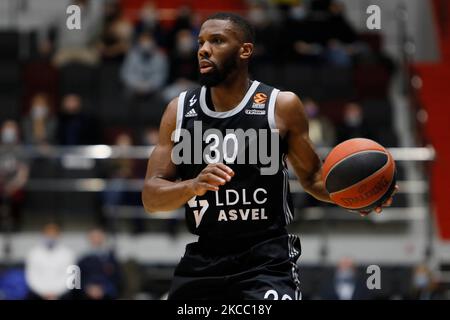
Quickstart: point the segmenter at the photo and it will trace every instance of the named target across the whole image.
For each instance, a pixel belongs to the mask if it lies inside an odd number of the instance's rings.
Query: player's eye
[[[222,44],[223,42],[223,40],[219,38],[214,38],[212,42],[216,44]]]

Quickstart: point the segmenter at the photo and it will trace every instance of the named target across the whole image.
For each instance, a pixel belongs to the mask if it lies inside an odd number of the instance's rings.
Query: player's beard
[[[211,62],[214,65],[211,71],[207,73],[200,73],[199,77],[199,81],[202,86],[213,87],[218,85],[225,81],[231,72],[232,73],[236,68],[237,66],[237,59],[235,53],[228,58],[224,62],[221,69],[215,64]]]

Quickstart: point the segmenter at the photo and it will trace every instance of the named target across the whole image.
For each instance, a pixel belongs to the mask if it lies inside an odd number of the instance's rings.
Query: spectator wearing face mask
[[[71,295],[67,288],[68,272],[68,267],[75,264],[75,256],[72,250],[64,245],[60,241],[60,229],[58,225],[54,223],[47,223],[43,229],[43,236],[41,240],[36,246],[31,249],[26,258],[25,266],[26,280],[31,291],[29,299],[46,300],[68,299]]]
[[[178,31],[176,35],[175,50],[172,51],[170,57],[170,82],[176,81],[178,79],[182,78],[187,80],[196,81],[198,77],[198,67],[196,41],[192,32],[188,29],[183,29]]]
[[[195,22],[198,18],[192,10],[188,5],[182,5],[177,8],[175,15],[176,16],[171,28],[167,31],[166,49],[170,52],[175,49],[176,41],[176,37],[177,33],[181,30],[190,30],[192,33],[197,35],[199,32]]]
[[[82,109],[83,105],[81,97],[76,94],[66,94],[62,100],[61,110],[58,116],[58,142],[62,145],[86,145],[98,143],[98,126],[95,119],[84,113]]]
[[[252,68],[257,69],[260,63],[273,63],[274,60],[278,60],[282,58],[283,52],[285,50],[279,50],[284,40],[279,36],[281,31],[279,27],[276,24],[274,14],[270,11],[269,6],[258,3],[252,3],[248,11],[247,16],[250,23],[254,26],[255,34],[255,44],[252,59]]]
[[[133,96],[141,96],[152,95],[163,87],[168,77],[168,63],[166,55],[159,50],[151,33],[147,32],[143,32],[139,37],[137,42],[128,53],[122,66],[121,75],[122,80],[129,94]]]
[[[317,102],[310,98],[306,98],[303,103],[307,115],[309,120],[309,135],[314,145],[318,147],[332,147],[335,143],[335,130],[333,124],[329,121],[327,117],[323,116],[320,111],[320,107]]]
[[[16,122],[11,120],[7,120],[2,124],[0,134],[1,141],[0,150],[0,204],[5,206],[6,210],[0,216],[0,231],[19,231],[21,227],[22,207],[24,199],[24,188],[28,180],[29,174],[29,167],[22,149],[20,146],[19,133],[19,128]]]
[[[22,123],[24,139],[24,143],[30,145],[47,145],[55,143],[56,138],[57,122],[56,118],[52,115],[48,99],[45,94],[36,94],[31,101],[31,107],[29,112]]]
[[[138,35],[144,32],[148,32],[152,34],[158,46],[163,47],[167,47],[167,37],[159,21],[158,12],[155,3],[152,1],[146,1],[139,12],[139,16],[137,21],[135,25],[135,34]]]
[[[325,279],[321,295],[321,298],[327,300],[365,300],[370,298],[366,285],[365,280],[361,278],[357,275],[357,271],[354,262],[351,258],[345,257],[339,261],[334,273],[333,279]]]
[[[105,177],[111,180],[110,184],[106,188],[103,195],[103,204],[107,206],[127,205],[128,196],[126,186],[127,179],[134,179],[136,174],[135,170],[136,164],[136,159],[126,158],[119,158],[117,159],[110,159],[107,163]],[[126,133],[120,133],[115,140],[115,146],[125,151],[133,145],[132,137]]]
[[[338,66],[347,67],[352,64],[352,55],[357,52],[356,39],[357,41],[357,33],[345,17],[345,9],[342,1],[333,0],[328,6],[328,15],[323,24],[323,28],[326,36],[326,42],[325,59],[329,64]]]
[[[147,127],[149,128],[145,128],[143,133],[141,143],[142,141],[142,145],[147,146],[154,146],[158,144],[159,140],[159,129],[156,127]]]
[[[409,299],[412,300],[437,300],[444,299],[442,292],[436,277],[428,267],[424,264],[420,264],[415,267],[412,277],[412,281]]]
[[[115,0],[105,2],[104,9],[104,21],[103,28],[99,44],[99,48],[102,59],[102,62],[122,62],[124,57],[130,46],[131,38],[133,32],[133,28],[130,22],[124,18],[120,2]]]
[[[198,78],[198,65],[196,45],[196,41],[190,29],[181,29],[176,35],[175,50],[172,50],[170,56],[170,68],[169,79],[170,85],[165,88],[163,92],[165,103],[167,103],[184,91],[188,90],[196,86],[196,82]]]
[[[359,104],[353,102],[347,104],[344,108],[343,119],[343,123],[338,127],[337,134],[338,143],[342,142],[349,139],[356,138],[366,138],[373,139],[372,131],[370,127],[366,122],[364,118],[363,110]]]
[[[94,228],[89,233],[88,238],[90,246],[89,252],[81,258],[78,264],[80,268],[82,276],[81,281],[83,298],[90,300],[104,300],[117,299],[120,294],[122,282],[122,275],[120,266],[114,252],[108,244],[106,235],[102,229]]]
[[[146,173],[139,167],[139,163],[137,159],[127,158],[121,158],[119,159],[111,159],[106,163],[104,176],[110,181],[106,187],[102,195],[102,200],[103,206],[109,216],[116,216],[119,206],[132,206],[137,207],[141,205],[141,193],[127,188],[127,182],[132,179],[135,179]],[[133,146],[133,140],[130,134],[123,132],[116,137],[114,145],[125,152],[131,147]],[[137,233],[145,231],[145,221],[138,217],[132,218],[130,216],[130,220],[132,227],[132,232]]]

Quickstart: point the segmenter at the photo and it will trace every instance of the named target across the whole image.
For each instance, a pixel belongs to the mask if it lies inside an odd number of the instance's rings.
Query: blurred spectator
[[[83,296],[84,299],[95,300],[105,300],[116,299],[120,296],[122,276],[121,269],[113,251],[108,245],[106,236],[103,230],[97,228],[90,231],[88,237],[90,245],[89,252],[80,259],[78,264],[80,268],[82,276],[81,280]]]
[[[142,141],[143,145],[148,146],[154,146],[158,144],[159,138],[159,127],[146,127],[142,135]],[[178,228],[182,223],[180,216],[175,214],[175,216],[171,217],[166,217],[164,224],[165,231],[173,238],[177,235]],[[147,164],[146,162],[139,162],[139,169],[142,175],[145,175],[146,168]],[[142,220],[140,226],[138,219],[135,223],[135,230],[141,231],[144,220]]]
[[[357,52],[358,46],[356,45],[357,35],[355,30],[345,17],[344,7],[340,0],[315,0],[310,3],[310,9],[305,18],[302,13],[299,18],[291,14],[287,22],[289,35],[293,42],[294,57],[304,62],[327,63],[331,65],[346,67],[352,64],[353,55]]]
[[[159,138],[159,127],[147,127],[143,132],[142,137],[142,141],[143,145],[148,146],[154,146],[158,144]],[[172,238],[176,236],[179,227],[182,223],[179,215],[176,215],[172,217],[166,217],[164,225],[165,225],[165,230]],[[139,162],[139,169],[142,175],[145,175],[146,168],[147,164],[145,160],[145,162]],[[142,230],[142,226],[138,225],[139,221],[136,221],[136,227],[141,227],[136,230]],[[145,221],[142,220],[141,224]]]
[[[187,29],[183,29],[178,31],[175,37],[175,50],[172,51],[170,55],[170,74],[169,81],[171,82],[175,81],[180,78],[193,81],[196,81],[198,77],[198,70],[197,49],[196,40],[191,30]]]
[[[99,46],[100,53],[103,61],[115,61],[122,62],[130,46],[133,30],[131,23],[123,17],[120,3],[116,0],[110,0],[105,3],[104,12],[104,24]]]
[[[69,3],[81,7],[81,24],[82,28],[72,30],[67,27],[67,15],[63,14],[57,15],[56,21],[50,21],[44,36],[40,38],[40,52],[45,55],[52,51],[55,52],[53,59],[54,64],[59,67],[63,66],[70,63],[79,63],[89,65],[95,65],[98,61],[98,53],[95,46],[96,41],[99,35],[100,28],[102,19],[101,20],[103,0],[74,0]],[[55,43],[52,44],[51,37],[51,29],[56,31]]]
[[[104,209],[108,211],[106,216],[114,218],[117,213],[118,206],[131,206],[138,207],[141,203],[140,192],[133,191],[128,190],[127,185],[127,180],[140,177],[143,173],[137,173],[138,163],[136,159],[128,158],[118,158],[109,160],[106,170],[105,177],[110,180],[103,194],[103,201]],[[115,146],[121,148],[125,151],[134,144],[132,138],[128,133],[122,133],[117,136],[115,143]],[[138,218],[131,218],[133,233],[138,233],[144,231],[143,221]]]
[[[17,122],[10,120],[6,120],[1,127],[0,164],[0,203],[3,207],[0,213],[0,229],[5,229],[9,231],[19,231],[21,227],[22,209],[24,198],[24,187],[28,181],[29,173],[29,166],[19,144],[19,128]]]
[[[421,264],[415,267],[412,277],[412,282],[409,299],[414,300],[437,300],[444,299],[442,292],[436,277],[430,269],[424,264]]]
[[[282,34],[286,34],[286,39],[284,39],[286,50],[291,58],[297,62],[310,63],[322,63],[325,39],[324,30],[324,19],[322,15],[318,18],[309,12],[305,19],[300,19],[290,15],[285,18]]]
[[[279,31],[276,27],[270,14],[268,6],[256,3],[250,6],[247,15],[249,22],[253,25],[255,32],[255,45],[252,58],[252,63],[256,65],[261,62],[267,62],[274,63],[273,59],[279,57],[280,53],[279,47],[279,43],[281,40],[279,36]]]
[[[355,44],[357,37],[356,32],[347,20],[344,14],[344,7],[343,2],[336,0],[330,2],[328,9],[329,15],[324,26],[327,30],[327,49],[325,53],[326,61],[332,65],[341,66],[350,66],[352,62],[352,57],[356,49]]]
[[[199,84],[196,82],[194,82],[185,78],[179,78],[169,85],[166,86],[162,92],[162,98],[165,106],[166,105],[170,102],[170,101],[178,96],[181,92],[190,90],[191,89],[195,88]],[[152,124],[157,125],[158,124],[155,120]]]
[[[121,70],[121,77],[127,89],[132,96],[144,96],[153,94],[162,88],[168,77],[168,63],[166,55],[159,50],[151,33],[147,32],[141,33],[137,42],[128,53]]]
[[[295,20],[300,21],[306,18],[307,12],[306,6],[304,1],[293,1],[295,2],[291,4],[288,14],[291,19]]]
[[[26,280],[31,291],[29,299],[47,300],[68,299],[71,295],[67,287],[68,267],[75,263],[75,256],[72,250],[60,243],[60,227],[54,223],[47,223],[43,229],[43,238],[27,255],[25,264]]]
[[[371,129],[366,122],[364,118],[363,110],[359,104],[353,102],[348,104],[344,107],[343,118],[343,123],[338,127],[337,132],[337,142],[339,143],[352,138],[356,138],[361,137],[366,138],[373,139]]]
[[[198,29],[195,25],[194,20],[194,14],[191,9],[187,6],[181,6],[177,8],[176,18],[172,27],[169,31],[167,35],[167,42],[166,47],[169,52],[175,49],[176,40],[176,36],[179,31],[184,29],[190,30],[194,34],[198,34]]]
[[[128,179],[134,177],[134,164],[133,159],[129,158],[120,158],[116,159],[111,159],[111,166],[110,170],[111,174],[110,178]],[[116,146],[125,150],[133,145],[133,141],[131,136],[126,133],[122,133],[117,136],[115,143],[115,147]]]
[[[24,142],[30,145],[47,145],[55,143],[56,139],[57,121],[55,117],[51,113],[49,102],[47,96],[41,93],[34,96],[31,101],[31,107],[28,115],[24,119],[22,124],[23,128]]]
[[[391,77],[395,72],[397,67],[394,61],[383,49],[384,46],[382,34],[376,33],[361,33],[359,36],[361,44],[361,50],[357,51],[355,57],[355,65],[374,65],[378,68],[383,68]]]
[[[80,96],[75,94],[68,94],[63,97],[61,110],[58,121],[58,137],[60,145],[85,145],[97,143],[97,127],[94,123],[94,120],[86,115],[82,111],[82,101]]]
[[[357,38],[357,34],[354,28],[349,22],[345,16],[345,11],[344,4],[339,0],[334,0],[330,2],[328,9],[329,15],[327,20],[327,24],[328,40],[332,39],[338,41],[342,44],[351,44],[356,42]]]
[[[365,280],[361,278],[357,275],[357,271],[354,262],[351,258],[345,257],[340,260],[335,271],[333,279],[330,282],[329,279],[325,279],[325,283],[322,289],[321,298],[327,300],[360,300],[369,299],[368,290],[367,291]]]
[[[143,145],[148,146],[154,146],[158,144],[159,138],[159,131],[157,127],[150,127],[145,129],[143,134],[142,141]]]
[[[171,100],[177,96],[183,91],[189,90],[197,85],[196,83],[198,76],[198,66],[196,42],[191,30],[187,29],[181,29],[176,35],[175,49],[171,51],[170,58],[170,65],[169,82],[172,83],[164,88],[163,95],[166,105]]]
[[[335,130],[333,124],[329,121],[327,117],[323,116],[320,112],[320,108],[316,101],[310,98],[306,98],[303,102],[306,114],[307,114],[309,122],[309,135],[314,145],[318,147],[329,147],[334,146],[335,142]]]
[[[152,1],[145,2],[140,11],[138,20],[135,25],[135,36],[139,37],[140,34],[144,32],[148,32],[152,34],[158,46],[163,47],[167,47],[167,38],[165,33],[159,22],[158,12],[155,3]]]
[[[330,5],[334,0],[311,0],[310,3],[310,11],[316,14],[323,13],[321,14],[328,12]]]

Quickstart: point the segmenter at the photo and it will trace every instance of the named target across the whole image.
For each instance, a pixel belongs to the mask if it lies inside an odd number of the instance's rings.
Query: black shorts
[[[174,272],[174,276],[168,297],[169,300],[259,300],[267,299],[272,300],[301,300],[298,277],[297,260],[301,254],[300,241],[297,236],[285,234],[259,243],[239,253],[231,254],[216,254],[203,249],[201,244],[197,242],[188,244],[184,255]]]

